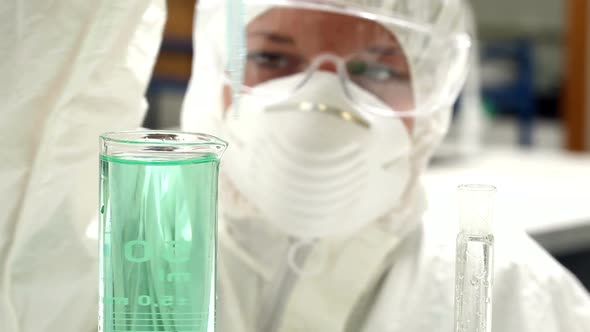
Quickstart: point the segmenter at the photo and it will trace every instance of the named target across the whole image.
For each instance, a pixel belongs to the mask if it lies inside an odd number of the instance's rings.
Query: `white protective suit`
[[[417,332],[452,331],[454,298],[454,247],[456,231],[452,220],[421,221],[426,206],[418,177],[433,151],[448,129],[450,111],[445,111],[416,121],[412,139],[412,167],[414,174],[412,189],[403,197],[401,206],[352,235],[324,237],[307,249],[303,271],[296,272],[288,263],[289,248],[295,240],[281,232],[264,219],[223,173],[233,164],[223,163],[220,181],[220,242],[218,324],[220,332],[317,332],[387,332],[408,331]],[[524,233],[506,234],[497,234],[493,320],[493,331],[512,332],[590,332],[590,298],[577,280]],[[223,69],[217,56],[228,57],[208,51],[224,38],[219,16],[209,11],[196,19],[195,45],[197,50],[193,70],[193,77],[183,110],[183,128],[187,130],[223,135],[222,104]],[[407,11],[436,16],[439,24],[470,24],[468,11],[463,2],[447,1],[441,8],[420,8],[420,1],[413,0],[385,1]],[[213,6],[213,1],[200,1],[202,6]],[[366,3],[361,0],[342,2]]]
[[[97,331],[98,298],[97,243],[86,236],[86,228],[97,213],[98,173],[98,134],[108,131],[137,128],[141,123],[147,106],[144,95],[160,43],[165,19],[165,0],[48,1],[42,0],[4,0],[0,6],[0,72],[2,79],[0,83],[0,212],[0,332],[74,332]]]

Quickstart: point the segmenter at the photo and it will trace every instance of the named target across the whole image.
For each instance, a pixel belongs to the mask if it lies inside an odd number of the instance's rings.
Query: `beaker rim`
[[[497,190],[496,186],[485,184],[465,184],[458,186],[457,190],[461,191],[482,192],[496,192]]]
[[[215,136],[209,134],[188,132],[176,130],[128,130],[126,131],[119,131],[107,132],[100,135],[100,138],[107,142],[127,144],[148,145],[161,145],[180,146],[203,145],[219,145],[225,148],[228,144],[227,142]],[[178,138],[182,140],[165,140],[163,139],[168,136]]]
[[[208,134],[187,132],[171,130],[135,130],[131,131],[124,131],[110,132],[100,135],[100,158],[114,158],[118,161],[128,163],[151,163],[155,164],[184,163],[194,163],[213,158],[219,160],[227,148],[228,143],[223,140]]]

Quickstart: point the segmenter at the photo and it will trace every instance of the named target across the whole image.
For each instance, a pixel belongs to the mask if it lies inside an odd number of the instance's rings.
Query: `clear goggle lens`
[[[342,86],[349,100],[369,112],[385,116],[406,117],[425,115],[451,105],[461,88],[466,75],[467,63],[471,41],[466,33],[437,35],[425,28],[417,28],[409,24],[400,24],[398,20],[385,21],[369,19],[362,15],[351,15],[347,12],[320,10],[283,4],[279,6],[257,5],[248,5],[245,11],[249,17],[245,30],[244,50],[229,50],[229,59],[236,59],[234,52],[246,53],[239,73],[232,73],[231,80],[239,76],[241,93],[273,99],[279,99],[297,91],[314,72],[320,70],[336,72],[341,78]],[[376,104],[368,104],[359,97],[350,85],[355,85],[372,94],[382,102]],[[302,77],[300,81],[289,79],[290,85],[281,84],[283,91],[270,90],[267,83],[296,75]]]

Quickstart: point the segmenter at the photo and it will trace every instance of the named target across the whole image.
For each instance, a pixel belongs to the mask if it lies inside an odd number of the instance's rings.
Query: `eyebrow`
[[[248,37],[263,37],[268,39],[273,42],[283,44],[289,44],[294,45],[295,43],[294,39],[292,37],[272,32],[262,31],[256,31],[251,33],[250,34],[249,32]]]

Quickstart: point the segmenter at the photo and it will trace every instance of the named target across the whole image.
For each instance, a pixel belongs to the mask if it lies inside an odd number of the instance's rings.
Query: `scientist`
[[[231,63],[240,52],[234,35],[225,36],[227,13],[220,0],[201,0],[198,5],[193,76],[183,110],[183,129],[216,134],[228,140],[231,146],[222,167],[220,182],[220,242],[218,324],[220,332],[405,332],[453,331],[454,285],[454,234],[443,230],[452,228],[453,219],[426,223],[421,220],[426,207],[420,177],[433,151],[448,129],[453,104],[466,75],[472,23],[467,4],[458,0],[369,0],[245,1],[245,61],[241,67]],[[493,330],[505,332],[590,332],[590,298],[578,281],[524,234],[498,235],[493,310]],[[231,85],[241,78],[241,98],[232,98]]]

